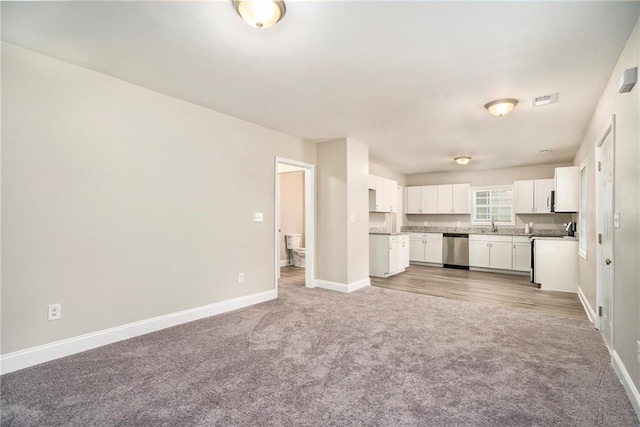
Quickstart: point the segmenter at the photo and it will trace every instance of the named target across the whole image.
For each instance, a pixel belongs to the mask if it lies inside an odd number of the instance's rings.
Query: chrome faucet
[[[496,227],[495,222],[492,218],[491,223],[491,231],[493,232],[497,232],[498,230],[497,225]]]

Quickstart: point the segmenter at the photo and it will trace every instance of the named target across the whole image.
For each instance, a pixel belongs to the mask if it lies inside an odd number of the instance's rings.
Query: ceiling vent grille
[[[534,107],[537,107],[554,103],[558,102],[559,95],[558,93],[554,93],[554,94],[540,96],[538,97],[534,97],[532,101]]]

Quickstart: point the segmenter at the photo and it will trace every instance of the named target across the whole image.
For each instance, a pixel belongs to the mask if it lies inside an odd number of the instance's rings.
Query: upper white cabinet
[[[442,185],[407,187],[407,214],[470,214],[470,209],[469,197],[470,191],[470,184],[455,184],[453,185]]]
[[[369,209],[370,212],[399,212],[398,199],[398,189],[396,181],[372,175],[369,175],[369,188],[370,192]]]
[[[425,213],[437,213],[438,205],[438,186],[419,186],[417,187],[407,187],[407,206],[406,213],[418,214]]]
[[[579,182],[580,178],[578,166],[572,166],[568,167],[561,167],[555,169],[554,183],[555,197],[554,212],[577,212],[579,209]]]
[[[514,182],[514,212],[517,214],[528,214],[532,213],[536,214],[547,213],[551,213],[551,206],[550,202],[551,192],[554,187],[554,179],[540,179],[538,180],[523,180]]]

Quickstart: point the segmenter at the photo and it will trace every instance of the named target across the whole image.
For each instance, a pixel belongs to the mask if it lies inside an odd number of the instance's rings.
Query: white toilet
[[[293,257],[293,265],[297,267],[305,267],[305,248],[301,248],[301,236],[302,235],[298,234],[285,235],[286,245],[288,250],[291,250]]]

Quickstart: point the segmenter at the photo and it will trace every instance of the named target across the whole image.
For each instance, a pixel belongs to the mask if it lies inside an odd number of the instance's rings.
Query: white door
[[[612,349],[612,327],[613,323],[612,314],[614,279],[613,232],[613,204],[614,176],[612,132],[608,132],[600,148],[600,162],[598,176],[598,234],[598,239],[600,248],[596,262],[599,264],[599,278],[598,283],[601,309],[600,328],[607,345]]]

